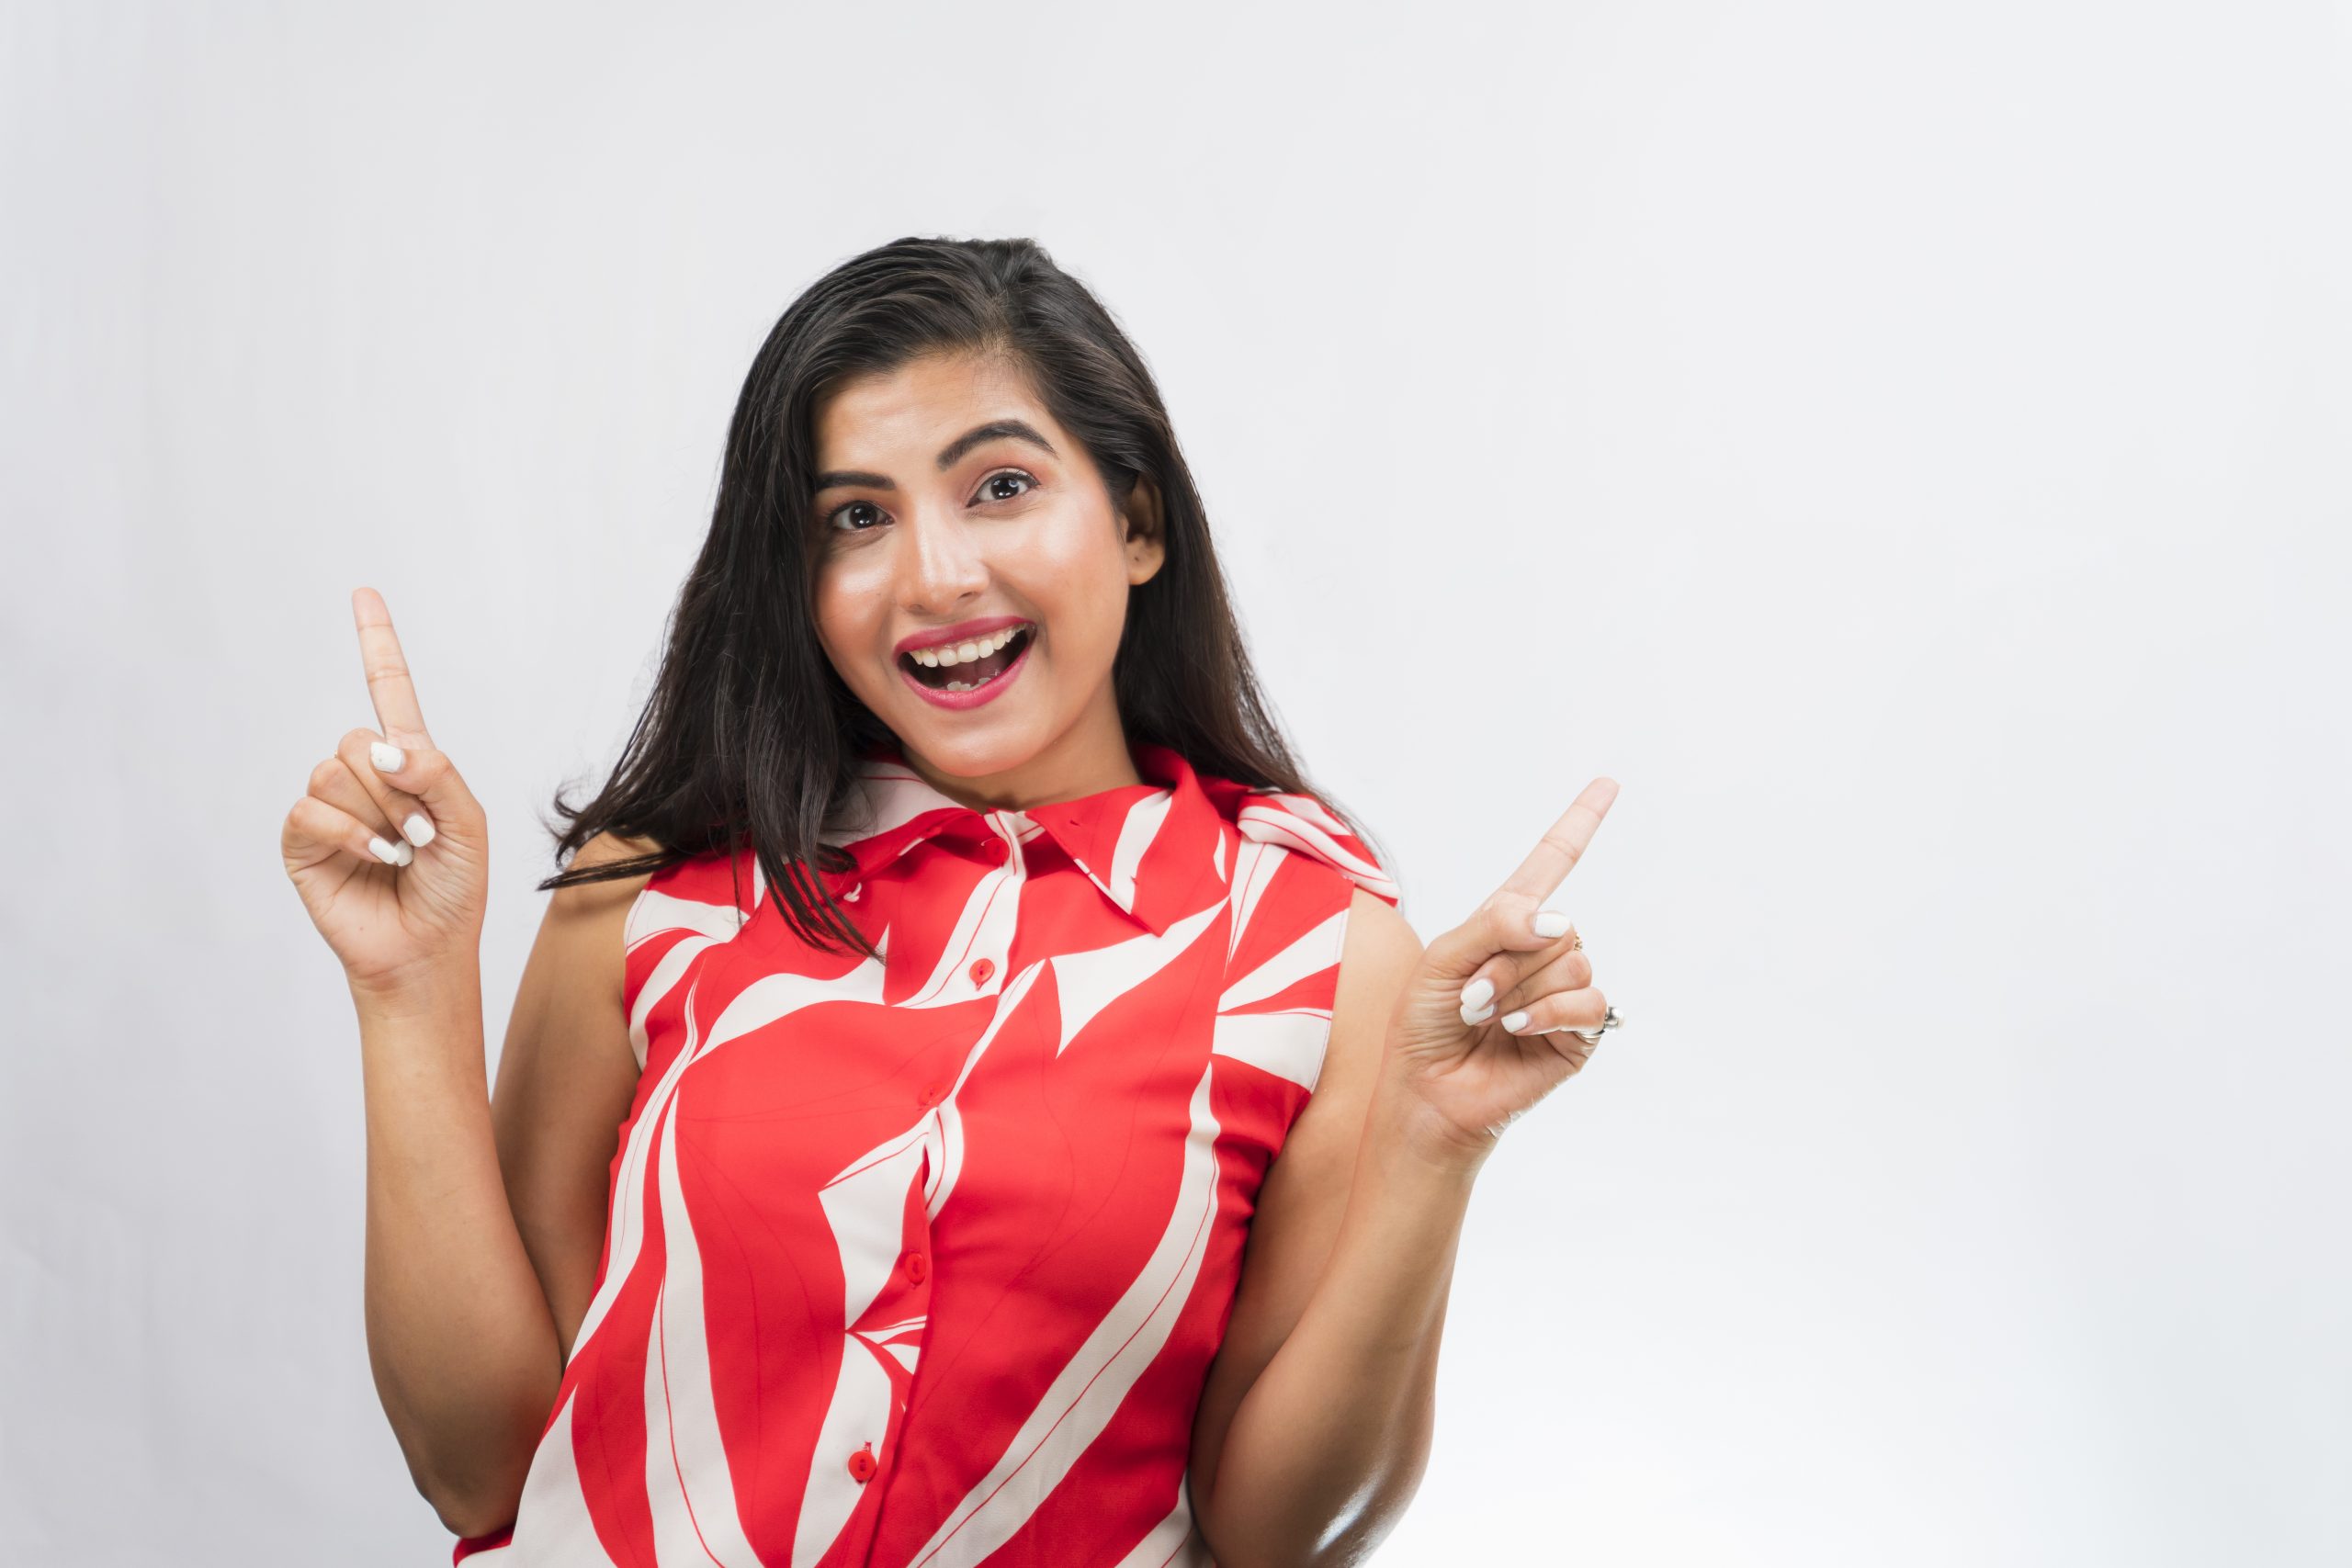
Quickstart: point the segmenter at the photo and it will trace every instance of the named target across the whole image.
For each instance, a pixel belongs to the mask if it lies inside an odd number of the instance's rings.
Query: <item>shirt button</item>
[[[918,1103],[925,1108],[938,1103],[944,1096],[944,1086],[938,1083],[925,1085],[919,1096]]]
[[[849,1470],[853,1476],[862,1483],[867,1481],[875,1474],[877,1468],[876,1461],[870,1451],[870,1442],[849,1459]]]
[[[991,836],[983,844],[982,852],[985,859],[991,863],[1001,863],[1008,858],[1008,847],[1002,839]]]
[[[910,1281],[922,1282],[927,1277],[928,1268],[926,1256],[922,1252],[917,1251],[907,1254],[906,1269]]]
[[[968,972],[971,981],[977,986],[985,985],[995,971],[995,966],[991,959],[984,957],[971,964]]]

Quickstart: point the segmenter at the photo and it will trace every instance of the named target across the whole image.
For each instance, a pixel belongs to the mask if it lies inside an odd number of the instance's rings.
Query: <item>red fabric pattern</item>
[[[904,1568],[1207,1564],[1185,1483],[1193,1414],[1230,1314],[1256,1193],[1319,1074],[1352,888],[1398,895],[1364,844],[1317,802],[1197,774],[1170,750],[1136,747],[1143,784],[1023,811],[967,809],[930,787],[894,752],[863,765],[864,822],[842,840],[857,865],[831,882],[882,960],[823,952],[793,937],[749,852],[692,860],[654,875],[629,912],[625,994],[642,1075],[610,1168],[610,1220],[596,1287],[510,1528],[457,1542],[452,1562]]]

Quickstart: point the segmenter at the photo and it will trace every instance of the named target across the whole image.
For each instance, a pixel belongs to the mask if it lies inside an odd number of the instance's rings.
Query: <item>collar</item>
[[[1049,837],[1112,904],[1156,935],[1224,895],[1234,858],[1226,846],[1227,829],[1321,860],[1394,905],[1400,897],[1396,883],[1362,840],[1318,801],[1199,773],[1173,749],[1148,743],[1131,744],[1130,753],[1144,782],[1023,809],[967,807],[934,788],[908,764],[900,750],[885,741],[859,761],[861,817],[848,830],[826,837],[854,856],[859,883],[890,862],[943,835],[976,843],[987,839],[1026,841],[1041,833]]]

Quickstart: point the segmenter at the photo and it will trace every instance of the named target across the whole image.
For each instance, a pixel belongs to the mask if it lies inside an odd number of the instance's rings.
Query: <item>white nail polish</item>
[[[1491,1003],[1476,1009],[1465,1007],[1459,1010],[1462,1020],[1465,1025],[1476,1025],[1484,1022],[1493,1015],[1493,1009]]]
[[[1461,993],[1460,1003],[1464,1011],[1483,1008],[1493,999],[1495,992],[1493,983],[1486,977],[1479,977],[1465,986]]]
[[[411,844],[421,847],[429,843],[435,836],[435,830],[429,818],[423,812],[413,812],[403,821],[402,829],[404,836]]]
[[[396,773],[405,764],[405,753],[402,749],[381,741],[370,742],[370,757],[373,766],[380,773]]]
[[[1538,911],[1533,918],[1532,926],[1536,935],[1547,938],[1556,938],[1566,933],[1572,925],[1571,918],[1564,911],[1545,909]]]
[[[1529,1015],[1524,1010],[1506,1015],[1501,1021],[1506,1032],[1514,1034],[1520,1033],[1528,1026]]]
[[[391,843],[379,837],[371,836],[368,840],[369,850],[388,864],[401,865],[400,852]]]
[[[394,848],[398,855],[397,864],[404,868],[413,863],[414,856],[414,848],[404,840],[394,843]]]

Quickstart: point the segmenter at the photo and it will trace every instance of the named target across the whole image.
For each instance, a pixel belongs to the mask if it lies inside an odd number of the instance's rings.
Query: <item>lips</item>
[[[972,619],[945,627],[923,630],[903,637],[894,646],[894,655],[958,645],[984,637],[1009,628],[1031,624],[1023,616],[1006,615]]]
[[[903,680],[919,694],[935,705],[954,709],[968,708],[994,699],[1023,665],[1037,631],[1035,624],[1013,615],[968,622],[933,633],[918,634],[901,641],[894,660]]]
[[[948,642],[899,656],[899,664],[921,684],[941,691],[978,689],[1007,671],[1028,646],[1029,626],[1011,626],[986,637],[967,637],[964,642]]]

